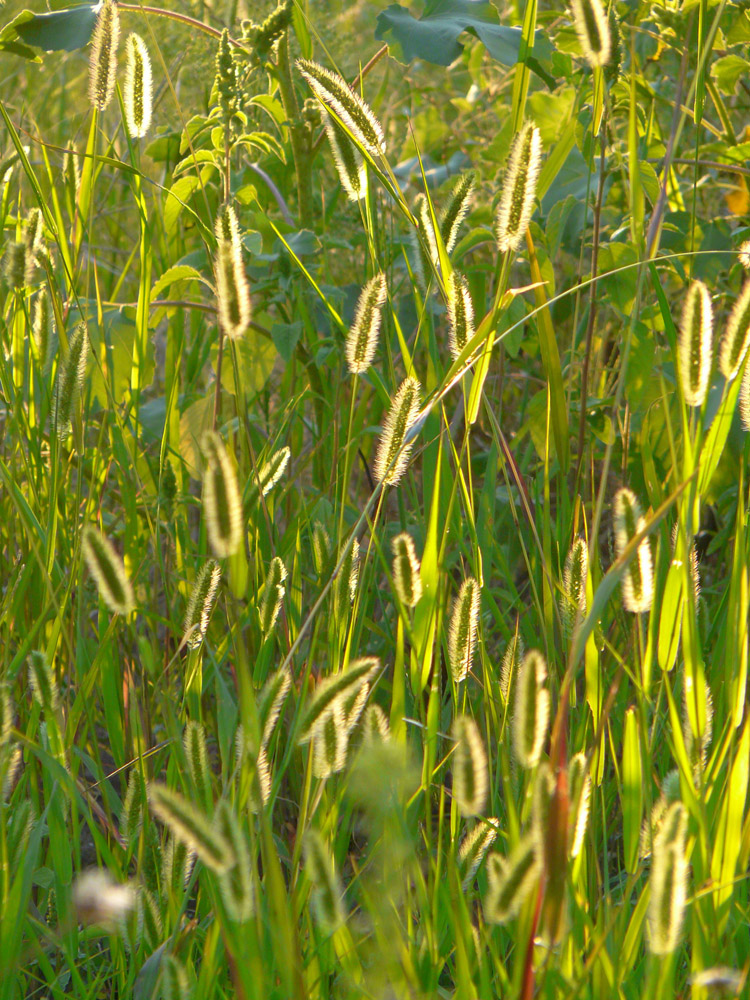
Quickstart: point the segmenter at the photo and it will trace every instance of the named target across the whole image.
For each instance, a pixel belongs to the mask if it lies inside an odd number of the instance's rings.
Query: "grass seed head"
[[[236,473],[233,465],[219,435],[213,431],[206,431],[203,436],[201,446],[207,462],[204,477],[203,503],[206,515],[208,538],[215,555],[218,559],[234,555],[242,544],[243,521],[243,508]]]
[[[550,708],[550,694],[544,685],[547,675],[546,665],[541,652],[531,649],[525,656],[519,667],[515,690],[515,699],[512,731],[514,755],[523,768],[531,770],[539,763],[548,728]]]
[[[323,110],[324,124],[335,165],[341,184],[345,191],[349,200],[355,202],[361,200],[367,194],[367,172],[364,158],[340,124],[331,114]]]
[[[414,268],[419,284],[425,291],[430,281],[434,270],[439,271],[439,253],[429,203],[425,194],[421,193],[416,196],[414,207],[414,216],[416,223],[416,228],[412,235],[412,243],[414,250]]]
[[[512,684],[524,654],[523,642],[518,631],[518,621],[515,632],[507,646],[504,654],[501,669],[500,685],[502,694],[506,704],[509,697]]]
[[[378,704],[373,704],[368,706],[364,714],[363,721],[363,740],[365,744],[376,741],[385,742],[390,739],[390,728],[388,719]]]
[[[448,254],[452,253],[457,241],[460,227],[468,212],[478,175],[476,171],[470,171],[461,176],[454,187],[449,199],[440,215],[439,224],[442,239]]]
[[[465,345],[471,340],[475,333],[474,324],[474,313],[472,301],[466,277],[454,270],[448,278],[447,287],[447,300],[449,324],[449,347],[451,355],[454,359],[458,358]]]
[[[119,831],[126,844],[131,844],[139,834],[142,824],[143,802],[143,788],[142,779],[137,767],[133,767],[130,772],[120,816]]]
[[[214,560],[208,560],[201,568],[198,573],[189,598],[183,626],[183,633],[187,638],[188,648],[194,649],[200,648],[207,632],[221,577],[221,570],[219,564]]]
[[[600,0],[571,0],[571,8],[574,20],[575,29],[586,61],[593,67],[600,67],[606,65],[610,58],[612,48],[609,22],[606,11]]]
[[[187,971],[182,963],[175,955],[168,953],[162,956],[159,966],[159,973],[160,997],[164,1000],[184,1000],[192,996]]]
[[[399,600],[407,607],[412,608],[417,605],[422,595],[422,585],[420,571],[420,565],[411,536],[403,531],[393,539],[392,546],[394,556],[393,565],[393,578],[395,590]]]
[[[213,805],[212,782],[212,777],[209,764],[205,730],[202,724],[196,720],[188,720],[183,735],[183,747],[190,777],[199,799],[204,808],[211,809]]]
[[[491,923],[505,923],[517,914],[537,881],[540,870],[536,840],[533,834],[526,834],[506,860],[496,853],[489,855],[487,868],[489,887],[484,903],[485,919]]]
[[[231,205],[225,205],[220,212],[216,222],[217,252],[215,262],[219,319],[224,332],[231,340],[237,340],[244,335],[251,321],[251,304],[249,287],[243,264],[241,243],[237,218]]]
[[[137,33],[131,33],[126,40],[126,72],[123,91],[123,101],[128,132],[133,139],[143,138],[149,130],[152,111],[152,74],[150,58],[145,42]]]
[[[411,443],[406,441],[407,433],[419,414],[420,396],[420,383],[415,377],[409,376],[401,384],[391,404],[378,445],[373,470],[376,480],[389,485],[396,485],[403,475],[408,465]]]
[[[687,822],[687,812],[682,802],[675,802],[667,811],[653,840],[653,853],[651,875],[651,895],[649,903],[650,949],[653,955],[664,956],[671,954],[679,943],[687,899],[687,862],[685,854],[685,838]]]
[[[58,367],[54,393],[53,424],[60,439],[64,439],[69,432],[74,405],[82,389],[85,377],[89,351],[89,339],[85,322],[80,322],[70,337],[68,351],[65,357]]]
[[[740,390],[740,406],[739,406],[742,425],[745,432],[750,431],[750,365],[748,365],[744,372]]]
[[[696,407],[702,406],[707,393],[711,368],[713,329],[713,317],[710,296],[708,290],[703,282],[696,280],[689,286],[684,303],[678,341],[678,365],[681,385],[685,401],[689,406]]]
[[[360,548],[358,540],[354,539],[346,555],[333,585],[333,607],[334,619],[340,623],[344,621],[349,609],[355,598],[359,579],[359,566]]]
[[[268,677],[258,699],[258,714],[261,731],[261,746],[266,747],[271,737],[290,689],[292,680],[289,667],[283,666]]]
[[[487,852],[496,840],[500,822],[495,818],[479,821],[466,835],[458,848],[457,859],[462,879],[462,888],[466,891],[474,878]]]
[[[346,726],[346,714],[344,710],[344,703],[352,701],[365,685],[369,686],[379,671],[381,662],[375,657],[364,657],[351,662],[347,670],[328,677],[320,683],[310,704],[303,713],[298,740],[301,745],[307,743],[321,726],[326,716],[336,707],[341,713],[341,725]]]
[[[345,714],[342,702],[339,698],[324,714],[316,725],[312,736],[313,748],[313,774],[321,780],[344,769],[347,760],[348,738],[348,731]]]
[[[287,570],[282,560],[278,557],[274,557],[271,561],[258,608],[261,630],[264,636],[268,636],[272,631],[276,623],[286,591],[284,585],[287,575]]]
[[[588,573],[588,549],[584,540],[578,536],[573,543],[566,559],[563,577],[563,593],[561,597],[561,614],[566,631],[569,636],[573,633],[578,617],[584,618],[586,611],[586,588]]]
[[[45,654],[40,651],[33,651],[27,658],[29,673],[29,678],[34,697],[46,715],[55,715],[59,702],[57,684],[51,667]]]
[[[745,283],[728,319],[719,350],[719,365],[721,373],[727,381],[733,380],[739,372],[750,342],[750,277]]]
[[[235,811],[227,800],[223,799],[217,807],[214,823],[220,834],[230,846],[236,863],[219,876],[219,887],[222,901],[230,917],[239,924],[251,919],[255,908],[250,852],[248,847],[247,840]]]
[[[101,597],[112,612],[126,616],[132,611],[134,604],[133,591],[122,561],[109,540],[92,525],[87,525],[82,532],[82,550],[86,564],[97,585]]]
[[[46,370],[50,355],[50,346],[52,334],[54,330],[54,318],[49,295],[46,288],[42,288],[37,296],[34,308],[32,329],[34,346],[39,365],[42,371]]]
[[[476,816],[483,812],[486,802],[489,783],[488,779],[487,758],[481,735],[474,719],[466,715],[461,715],[454,720],[451,731],[451,737],[457,742],[452,757],[453,795],[460,813],[465,817]]]
[[[379,272],[364,287],[359,297],[355,312],[354,321],[346,338],[345,351],[348,369],[351,374],[362,374],[371,366],[377,347],[377,341],[381,323],[382,308],[386,301],[387,295],[385,273]]]
[[[382,127],[370,108],[362,98],[352,89],[342,77],[310,60],[297,59],[297,67],[321,103],[329,111],[336,115],[354,140],[372,156],[376,157],[385,153],[385,140]]]
[[[480,609],[480,586],[474,577],[468,577],[462,584],[453,606],[448,633],[448,659],[452,675],[456,683],[463,681],[468,675],[472,665],[475,651]]]
[[[44,228],[44,223],[43,214],[40,208],[34,207],[29,212],[24,227],[24,240],[30,260],[32,266],[36,266],[38,262],[38,258],[45,253]]]
[[[12,734],[15,709],[11,692],[10,686],[7,680],[2,680],[0,683],[0,748],[4,747],[9,743]]]
[[[92,45],[89,66],[89,98],[92,105],[99,111],[104,111],[113,97],[116,83],[117,52],[120,28],[117,4],[112,0],[102,0],[92,38]]]
[[[345,918],[342,887],[336,873],[333,860],[319,833],[311,827],[305,834],[304,843],[305,864],[307,875],[313,887],[312,899],[315,917],[325,930],[332,932],[344,922]]]
[[[540,169],[542,148],[539,129],[530,122],[526,122],[514,138],[509,155],[502,193],[496,217],[495,233],[499,252],[517,252],[520,248],[533,213],[537,182]]]
[[[285,472],[289,463],[291,451],[287,445],[272,454],[270,458],[263,464],[258,475],[258,486],[262,495],[266,496],[279,481]]]
[[[570,811],[569,826],[570,854],[574,859],[580,853],[587,825],[590,805],[591,783],[591,777],[586,764],[586,754],[578,753],[571,758],[568,768],[568,780]]]
[[[29,254],[27,245],[24,240],[9,242],[5,254],[5,273],[7,281],[10,287],[20,290],[26,287],[32,279],[33,260]]]
[[[644,538],[625,572],[622,585],[623,603],[626,610],[632,613],[644,613],[650,610],[653,598],[653,568],[651,552],[648,538]],[[614,500],[614,532],[616,553],[619,557],[631,541],[644,527],[646,522],[641,513],[640,506],[634,494],[628,488],[621,488],[616,494]]]
[[[316,520],[313,525],[312,534],[312,546],[315,569],[319,576],[322,574],[331,557],[331,541],[327,531],[321,522]]]
[[[750,240],[746,240],[740,245],[737,252],[739,262],[746,271],[750,271]]]
[[[151,810],[169,829],[173,836],[183,842],[189,850],[193,850],[205,865],[216,873],[222,873],[232,866],[236,860],[229,845],[221,834],[214,828],[205,815],[194,803],[188,801],[180,794],[160,783],[151,783],[148,790],[148,797]]]

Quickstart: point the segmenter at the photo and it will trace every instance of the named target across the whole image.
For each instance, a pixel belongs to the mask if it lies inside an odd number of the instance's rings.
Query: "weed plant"
[[[745,4],[574,1],[570,10],[529,0],[505,9],[448,1],[423,22],[397,7],[343,12],[298,0],[258,13],[194,2],[169,10],[105,0],[95,8],[9,13],[0,41],[0,224],[3,264],[0,319],[0,998],[456,998],[730,997],[747,995],[750,966],[748,636],[749,543],[746,429],[750,428],[747,121],[750,20]]]

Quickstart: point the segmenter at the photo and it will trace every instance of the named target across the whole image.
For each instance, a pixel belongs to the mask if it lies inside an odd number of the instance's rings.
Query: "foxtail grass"
[[[453,778],[452,793],[460,814],[466,817],[477,816],[484,811],[489,786],[486,754],[479,728],[473,718],[467,715],[460,715],[454,721],[451,728],[451,735],[456,744],[452,758],[452,772]]]
[[[713,326],[713,317],[710,296],[704,283],[697,280],[691,283],[685,298],[680,327],[678,345],[678,362],[680,381],[685,402],[692,407],[702,406],[707,393],[711,369]]]
[[[606,9],[600,0],[571,0],[571,5],[576,33],[585,59],[593,67],[601,67],[608,63],[611,53],[611,38]]]
[[[393,539],[392,548],[394,556],[393,563],[393,574],[394,586],[398,598],[405,607],[412,608],[418,604],[422,594],[422,586],[419,561],[415,549],[413,540],[408,533],[402,532]]]
[[[82,550],[86,564],[97,585],[100,594],[105,603],[113,613],[127,616],[134,607],[134,598],[133,591],[122,561],[109,540],[92,525],[87,525],[82,532]]]
[[[123,91],[123,100],[126,123],[129,135],[135,139],[143,138],[150,129],[152,110],[152,74],[150,58],[145,42],[137,33],[131,33],[126,40],[126,70]]]
[[[637,553],[626,569],[622,584],[623,604],[626,610],[632,613],[644,613],[650,610],[653,597],[653,565],[649,542],[646,537],[639,546]],[[616,553],[619,557],[630,542],[645,527],[645,520],[641,513],[640,506],[634,494],[628,488],[622,488],[616,493],[613,506],[614,536]]]
[[[366,103],[346,82],[341,76],[310,60],[298,58],[297,67],[323,106],[338,117],[353,139],[361,145],[371,156],[376,157],[385,153],[385,139],[382,127],[370,108]]]
[[[220,323],[223,331],[231,340],[237,340],[244,335],[251,321],[251,305],[249,288],[242,257],[242,249],[237,218],[232,205],[225,205],[220,212],[216,222],[215,232],[217,240],[217,249],[215,268]]]
[[[451,673],[456,683],[463,681],[468,675],[473,662],[476,645],[480,606],[480,588],[478,582],[472,577],[468,577],[462,584],[458,595],[454,603],[448,631],[448,657]]]
[[[205,638],[216,598],[221,577],[221,570],[219,564],[214,560],[208,560],[201,568],[198,573],[190,595],[183,624],[183,633],[186,639],[188,648],[195,649],[200,648]]]
[[[103,0],[99,10],[93,34],[89,66],[89,101],[99,112],[104,111],[113,98],[116,82],[117,56],[120,29],[118,9],[114,0]]]
[[[345,353],[348,369],[351,374],[363,374],[372,364],[377,347],[377,342],[381,321],[382,308],[386,301],[387,293],[385,275],[380,271],[364,287],[359,297],[355,312],[354,321],[346,338]]]
[[[533,213],[538,176],[541,166],[542,147],[539,129],[528,120],[514,138],[509,155],[502,191],[495,222],[495,232],[498,249],[502,252],[517,252],[520,248]]]
[[[209,542],[217,559],[233,555],[239,549],[242,542],[243,522],[243,509],[235,470],[223,443],[217,432],[207,431],[203,436],[201,443],[206,462],[204,481],[203,501]]]
[[[514,753],[520,765],[529,770],[535,768],[539,761],[544,743],[547,736],[550,710],[550,694],[544,685],[547,675],[547,669],[542,653],[532,649],[525,656],[519,668],[516,683],[512,733]]]

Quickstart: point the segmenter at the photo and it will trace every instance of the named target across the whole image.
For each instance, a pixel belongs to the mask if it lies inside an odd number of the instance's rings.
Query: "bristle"
[[[320,521],[315,521],[313,525],[312,534],[312,545],[314,562],[316,571],[320,576],[326,567],[331,556],[331,543],[330,538],[326,529]]]
[[[538,764],[547,734],[550,708],[550,700],[549,691],[543,686],[547,676],[546,666],[542,653],[532,649],[525,656],[519,668],[516,684],[512,735],[515,755],[522,768],[533,769]]]
[[[303,714],[297,742],[304,744],[310,741],[336,703],[341,711],[341,724],[345,727],[346,719],[343,709],[344,699],[350,699],[361,690],[364,685],[370,685],[380,669],[380,661],[375,657],[364,657],[350,663],[348,670],[327,678],[318,685],[314,698]]]
[[[337,116],[356,142],[366,150],[371,156],[376,157],[385,153],[385,141],[382,128],[372,111],[364,101],[346,82],[343,78],[312,61],[298,58],[296,65],[320,102]]]
[[[512,684],[524,654],[523,642],[518,631],[518,622],[516,626],[516,631],[508,644],[503,658],[501,670],[500,686],[503,697],[506,702],[508,701]]]
[[[359,297],[355,312],[354,320],[345,343],[345,352],[348,369],[351,374],[362,374],[370,367],[374,358],[381,321],[382,308],[386,301],[387,295],[385,275],[380,271],[364,287]]]
[[[513,141],[508,159],[502,194],[497,212],[495,229],[498,248],[501,252],[517,252],[520,248],[533,213],[537,181],[541,165],[541,141],[539,129],[530,122],[526,122]]]
[[[222,800],[217,807],[214,823],[219,833],[229,846],[235,859],[234,865],[219,876],[219,885],[222,901],[231,918],[239,923],[249,920],[254,911],[254,897],[250,853],[246,838],[234,809],[227,800]]]
[[[454,603],[450,621],[448,636],[448,657],[451,673],[456,683],[463,681],[468,675],[472,665],[475,651],[480,609],[480,588],[478,582],[472,577],[468,577],[462,584],[458,595]]]
[[[568,768],[568,782],[570,809],[569,822],[569,832],[570,854],[573,858],[577,857],[582,847],[588,819],[590,805],[591,777],[586,762],[586,754],[578,753],[571,758]]]
[[[453,189],[450,198],[440,216],[439,225],[442,239],[448,254],[452,253],[457,241],[459,229],[469,209],[472,195],[477,181],[477,173],[472,170],[460,177]]]
[[[393,577],[394,585],[398,598],[406,607],[413,608],[418,604],[422,594],[422,585],[420,571],[420,565],[411,536],[404,532],[396,536],[391,543],[394,556],[393,565]]]
[[[439,271],[439,253],[429,204],[425,195],[421,193],[416,196],[414,207],[414,216],[416,223],[416,228],[413,235],[414,259],[415,272],[420,285],[424,290],[428,287],[434,270]]]
[[[713,328],[713,316],[709,292],[703,282],[695,280],[691,283],[685,298],[680,328],[677,352],[681,387],[686,404],[692,407],[702,406],[707,393],[711,368]]]
[[[391,485],[397,484],[407,468],[412,443],[407,442],[407,433],[418,415],[420,399],[420,384],[416,378],[409,376],[402,382],[391,404],[378,445],[373,470],[376,480]]]
[[[359,556],[360,548],[358,540],[354,539],[348,550],[333,584],[333,611],[334,619],[338,624],[344,621],[351,605],[355,599],[359,576]]]
[[[231,205],[225,205],[217,218],[215,229],[217,240],[217,251],[215,266],[220,323],[225,334],[231,339],[236,340],[242,337],[250,324],[251,316],[251,305],[249,288],[242,258],[242,249],[237,218]]]
[[[134,607],[133,591],[122,561],[109,540],[92,525],[87,525],[82,532],[82,550],[86,564],[97,585],[101,597],[113,613],[127,616]]]
[[[104,111],[113,97],[116,81],[117,50],[119,39],[119,16],[116,4],[111,0],[102,0],[92,38],[92,45],[89,68],[89,98],[92,105],[99,111]]]
[[[653,563],[648,538],[645,538],[638,547],[637,553],[626,568],[622,583],[623,603],[626,610],[632,613],[644,613],[650,610],[653,597]],[[616,494],[614,500],[614,531],[616,551],[618,558],[630,542],[643,528],[646,522],[641,513],[639,504],[634,494],[628,488],[622,488]]]
[[[271,490],[280,480],[287,468],[291,454],[291,449],[287,446],[285,446],[273,453],[260,469],[258,476],[258,484],[261,495],[266,496]]]
[[[131,33],[126,40],[126,72],[123,90],[123,101],[128,132],[132,139],[143,138],[149,130],[152,111],[152,73],[150,59],[145,42],[137,33]]]
[[[204,474],[204,486],[203,499],[209,541],[216,557],[220,559],[235,554],[242,544],[243,524],[243,509],[235,469],[218,434],[208,430],[203,436],[201,446],[207,462]]]
[[[262,734],[261,739],[261,746],[267,746],[280,715],[282,708],[290,690],[292,679],[289,667],[282,666],[268,677],[258,699],[258,716]]]
[[[687,811],[682,803],[676,802],[668,809],[654,838],[651,878],[651,895],[649,904],[650,949],[653,955],[662,956],[671,954],[679,943],[687,898],[687,861],[685,855],[685,838],[687,822]]]
[[[563,592],[561,596],[561,614],[567,635],[572,636],[578,617],[583,618],[586,614],[586,586],[588,574],[588,549],[584,540],[580,537],[575,539],[568,554],[565,565],[563,579]]]
[[[323,779],[342,770],[346,764],[348,743],[348,733],[343,705],[337,699],[316,725],[312,736],[313,750],[313,774],[317,777]]]
[[[495,818],[488,818],[487,820],[481,821],[465,836],[458,850],[457,859],[462,879],[462,887],[465,891],[473,879],[487,852],[496,839],[499,827],[499,821]]]
[[[183,626],[183,633],[186,638],[188,648],[196,649],[201,646],[207,632],[221,577],[221,570],[219,564],[214,560],[208,560],[200,569],[195,580],[188,603]]]
[[[462,715],[454,720],[451,730],[451,736],[457,743],[452,757],[453,795],[460,813],[467,817],[480,815],[485,807],[489,782],[488,779],[487,758],[481,735],[475,721],[470,716]]]
[[[190,777],[202,808],[209,810],[213,808],[212,777],[209,765],[205,729],[198,720],[188,720],[183,735],[183,747]]]
[[[337,120],[324,109],[324,125],[331,149],[336,169],[341,183],[350,201],[356,202],[364,198],[367,192],[367,173],[365,161],[361,154]]]
[[[447,298],[449,325],[449,347],[451,355],[454,359],[458,358],[465,345],[473,338],[475,332],[473,306],[466,278],[457,271],[453,271],[447,282]]]

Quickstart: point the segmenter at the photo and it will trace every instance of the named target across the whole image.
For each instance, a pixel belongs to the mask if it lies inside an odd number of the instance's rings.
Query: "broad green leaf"
[[[481,40],[493,58],[504,65],[513,66],[517,62],[522,36],[521,28],[500,25],[497,9],[485,0],[437,0],[428,4],[422,17],[417,19],[400,4],[392,4],[378,15],[375,37],[388,43],[391,56],[406,64],[416,57],[438,65],[449,66],[464,49],[458,37],[467,29]],[[535,38],[535,51],[537,58],[548,58],[552,48],[542,32],[537,32]]]
[[[711,67],[711,75],[721,92],[727,95],[733,95],[741,77],[747,77],[750,66],[750,61],[736,54],[728,54],[714,61]]]
[[[184,280],[198,280],[208,285],[208,283],[201,273],[191,266],[183,264],[170,267],[164,273],[154,284],[151,291],[151,299],[153,300],[158,298],[164,290],[176,282]]]
[[[89,42],[96,22],[99,5],[86,5],[38,15],[28,10],[23,11],[0,31],[0,50],[8,50],[28,58],[36,58],[36,52],[26,56],[27,45],[47,51],[74,51],[85,47]]]

